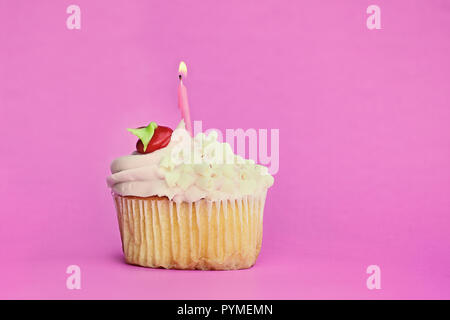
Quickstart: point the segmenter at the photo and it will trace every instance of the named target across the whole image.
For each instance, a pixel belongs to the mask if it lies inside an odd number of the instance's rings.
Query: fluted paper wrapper
[[[263,226],[263,212],[266,194],[258,196],[248,196],[238,200],[228,200],[212,201],[203,199],[193,203],[185,202],[178,203],[164,198],[153,197],[142,198],[114,195],[124,255],[127,263],[148,267],[156,268],[181,269],[224,270],[250,268],[255,262],[261,249]]]

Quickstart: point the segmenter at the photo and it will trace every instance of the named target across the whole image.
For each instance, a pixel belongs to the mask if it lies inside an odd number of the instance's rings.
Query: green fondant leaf
[[[144,151],[146,150],[148,145],[154,134],[155,129],[159,126],[154,122],[150,122],[150,124],[146,127],[142,128],[132,129],[128,128],[127,130],[138,137],[142,142],[144,147]]]

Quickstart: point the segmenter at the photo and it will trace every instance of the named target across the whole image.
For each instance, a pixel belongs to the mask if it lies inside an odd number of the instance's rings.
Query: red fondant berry
[[[139,153],[144,154],[150,153],[157,150],[165,147],[169,144],[173,130],[171,128],[162,126],[159,126],[155,129],[154,134],[149,143],[145,151],[143,150],[144,146],[141,140],[139,139],[136,144],[136,149]]]

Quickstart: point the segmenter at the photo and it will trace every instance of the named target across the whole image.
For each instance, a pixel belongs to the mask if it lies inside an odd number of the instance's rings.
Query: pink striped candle
[[[180,80],[178,90],[178,106],[180,110],[186,126],[186,130],[188,131],[191,136],[193,136],[190,115],[189,106],[186,86],[183,83],[183,78],[187,78],[187,67],[185,63],[186,62],[181,61],[179,67],[179,78]]]

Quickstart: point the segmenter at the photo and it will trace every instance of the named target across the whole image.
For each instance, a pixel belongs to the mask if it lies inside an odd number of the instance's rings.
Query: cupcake
[[[187,132],[183,120],[175,130],[152,123],[145,127],[128,130],[139,137],[135,151],[130,155],[117,158],[111,164],[111,175],[107,179],[107,184],[111,188],[116,208],[123,250],[126,262],[131,264],[155,268],[180,269],[222,270],[242,269],[253,266],[261,249],[263,229],[263,212],[267,191],[274,181],[267,168],[234,154],[229,144],[219,142],[215,131],[207,135],[200,133],[193,137]]]

